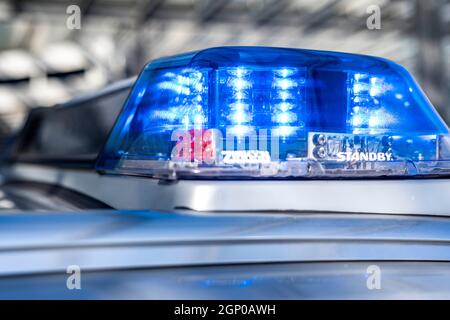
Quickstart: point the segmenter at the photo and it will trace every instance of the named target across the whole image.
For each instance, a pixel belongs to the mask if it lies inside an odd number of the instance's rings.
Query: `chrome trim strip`
[[[101,175],[93,171],[71,170],[34,165],[18,164],[4,171],[5,179],[42,182],[59,185],[93,197],[117,209],[126,209],[171,211],[182,208],[205,212],[216,211],[293,211],[308,212],[313,211],[396,214],[437,215],[450,215],[450,179],[375,180],[323,180],[301,181],[256,181],[182,180],[171,183],[163,183],[159,180],[141,177],[127,176]]]

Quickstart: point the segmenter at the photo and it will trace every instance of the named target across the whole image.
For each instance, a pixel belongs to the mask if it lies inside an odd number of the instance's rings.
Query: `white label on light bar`
[[[394,156],[391,150],[392,143],[390,135],[376,135],[354,134],[330,133],[310,132],[308,136],[308,158],[317,160],[343,162],[385,162],[394,160]]]
[[[256,164],[271,163],[271,158],[269,151],[250,150],[222,150],[223,162],[225,164]]]
[[[359,161],[390,161],[394,160],[391,153],[375,152],[338,152],[337,155],[337,159],[335,159],[339,162],[350,161],[348,162]]]

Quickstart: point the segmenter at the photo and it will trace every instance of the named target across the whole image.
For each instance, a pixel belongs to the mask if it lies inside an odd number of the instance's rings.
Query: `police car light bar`
[[[234,178],[260,177],[265,178],[315,178],[443,175],[450,173],[450,139],[449,130],[417,84],[403,67],[381,58],[350,54],[296,49],[256,47],[220,47],[156,60],[147,65],[140,75],[97,163],[96,169],[102,172],[172,178]]]

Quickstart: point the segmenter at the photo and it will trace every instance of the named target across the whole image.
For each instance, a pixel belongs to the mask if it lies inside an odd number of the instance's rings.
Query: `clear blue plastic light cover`
[[[146,66],[137,81],[97,163],[97,169],[104,172],[171,177],[272,177],[277,178],[398,176],[449,174],[450,146],[449,130],[412,77],[403,67],[385,59],[351,54],[282,48],[250,47],[221,47],[156,60]]]

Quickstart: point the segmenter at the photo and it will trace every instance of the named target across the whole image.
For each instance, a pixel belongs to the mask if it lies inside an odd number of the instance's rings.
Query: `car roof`
[[[0,234],[0,275],[58,272],[63,271],[69,265],[77,265],[84,270],[94,270],[186,266],[244,264],[284,262],[377,261],[450,261],[450,252],[447,248],[450,240],[450,219],[441,217],[430,217],[354,214],[329,214],[307,213],[302,214],[262,213],[249,213],[196,214],[191,212],[169,213],[143,211],[119,211],[105,210],[86,212],[18,213],[1,215]]]

